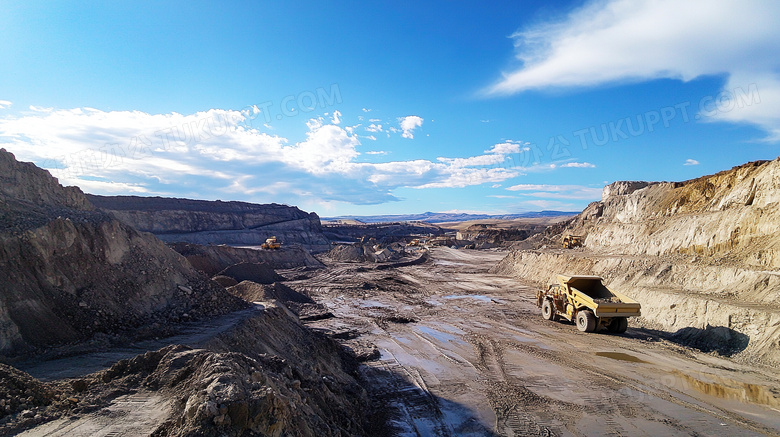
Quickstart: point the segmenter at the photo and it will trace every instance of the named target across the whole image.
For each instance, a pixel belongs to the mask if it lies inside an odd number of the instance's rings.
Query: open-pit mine
[[[50,436],[586,436],[623,435],[772,436],[780,433],[780,316],[779,161],[755,162],[683,183],[617,182],[604,188],[603,197],[576,216],[467,223],[322,224],[318,216],[292,206],[159,198],[91,196],[60,184],[45,171],[0,152],[0,435]],[[586,333],[562,316],[543,317],[538,295],[560,276],[595,275],[608,287],[641,304],[641,316],[629,317],[627,330],[598,325]],[[563,248],[562,240],[567,235],[581,236],[582,247]],[[259,247],[274,236],[280,245]]]

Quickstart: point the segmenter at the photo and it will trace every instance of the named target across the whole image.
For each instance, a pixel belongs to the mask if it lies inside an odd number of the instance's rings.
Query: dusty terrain
[[[625,335],[583,334],[570,324],[544,321],[533,300],[535,288],[508,276],[487,273],[506,253],[436,248],[429,263],[389,270],[375,270],[369,265],[341,264],[313,273],[311,278],[287,283],[328,307],[336,317],[307,323],[309,327],[328,333],[367,361],[361,371],[370,394],[392,405],[391,421],[398,435],[774,435],[780,432],[780,385],[774,370],[758,366],[746,366],[714,353],[707,353],[674,342],[662,331],[630,327]]]
[[[42,388],[28,380],[32,395],[52,389],[51,407],[31,407],[25,427],[57,417],[28,431],[26,435],[82,433],[86,435],[135,435],[155,432],[160,435],[216,434],[269,429],[264,414],[278,415],[286,431],[335,436],[334,421],[344,435],[377,435],[382,429],[390,435],[503,435],[776,435],[780,430],[780,382],[772,368],[744,365],[720,355],[681,345],[665,332],[631,326],[625,335],[583,334],[570,324],[544,321],[533,300],[535,288],[509,276],[487,273],[507,253],[435,248],[424,264],[380,269],[376,263],[328,263],[327,269],[280,271],[284,276],[298,278],[268,289],[244,284],[245,299],[282,299],[193,326],[180,335],[90,354],[19,366],[39,379],[54,380]],[[299,325],[284,308],[311,297],[334,316],[314,317]],[[348,420],[342,415],[355,413],[358,404],[369,417],[362,426],[358,417]],[[341,353],[330,341],[341,342]]]

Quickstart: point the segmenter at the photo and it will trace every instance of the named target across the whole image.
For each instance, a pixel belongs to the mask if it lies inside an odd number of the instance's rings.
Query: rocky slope
[[[173,345],[117,362],[108,369],[76,379],[42,382],[13,368],[0,364],[0,400],[8,407],[0,409],[0,435],[16,435],[20,430],[30,429],[30,435],[68,435],[68,431],[88,430],[93,435],[239,436],[253,435],[272,436],[318,436],[383,435],[371,428],[372,409],[366,393],[356,379],[356,363],[343,353],[337,343],[304,327],[285,307],[266,301],[264,310],[210,340],[201,348]],[[126,395],[134,410],[155,409],[156,422],[143,434],[131,416],[116,406]],[[147,412],[135,418],[149,421]],[[147,399],[160,399],[151,408]]]
[[[167,242],[185,242],[203,244],[260,245],[269,237],[276,236],[284,245],[299,244],[315,252],[329,250],[329,241],[323,236],[319,217],[314,213],[307,213],[295,207],[275,204],[262,205],[242,202],[207,201],[171,198],[124,196],[106,196],[88,195],[89,201],[99,208],[110,213],[123,222],[139,230],[153,233],[160,239]]]
[[[537,239],[540,250],[514,251],[496,267],[496,271],[512,273],[541,284],[545,283],[556,273],[590,273],[604,276],[612,286],[626,291],[643,304],[643,323],[730,354],[743,351],[742,356],[780,363],[780,242],[776,230],[780,224],[779,202],[780,160],[749,163],[717,174],[679,183],[617,182],[604,188],[602,201],[591,204],[578,216],[566,223],[550,230],[544,238]],[[567,233],[585,235],[585,249],[570,251],[558,250],[560,236]]]
[[[419,222],[412,223],[392,222],[388,223],[356,224],[349,224],[329,223],[322,226],[326,236],[332,241],[353,242],[358,241],[364,237],[372,237],[378,241],[387,244],[397,241],[405,241],[410,240],[415,236],[438,236],[443,234],[444,232],[440,227],[432,224]]]
[[[456,236],[457,240],[463,240],[473,242],[476,248],[481,249],[485,249],[495,247],[509,247],[516,243],[524,240],[544,230],[547,227],[543,225],[526,225],[521,227],[506,229],[502,229],[494,227],[488,224],[474,224],[463,230],[457,232]]]
[[[144,325],[200,317],[236,309],[245,305],[198,272],[182,257],[151,235],[139,232],[96,209],[77,187],[63,187],[45,171],[29,163],[18,162],[11,153],[0,148],[0,310],[0,354],[7,357],[56,345],[90,338],[93,334],[127,331]]]

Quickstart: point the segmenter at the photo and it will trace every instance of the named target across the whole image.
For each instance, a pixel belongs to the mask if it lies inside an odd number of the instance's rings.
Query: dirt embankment
[[[369,262],[382,263],[398,261],[408,256],[416,255],[416,253],[407,252],[406,247],[403,243],[394,243],[384,246],[373,241],[369,243],[340,244],[333,247],[324,257],[329,260],[340,262]]]
[[[202,271],[211,276],[232,265],[243,262],[258,263],[265,263],[274,269],[317,268],[323,267],[323,264],[300,246],[285,246],[277,250],[264,250],[252,248],[244,248],[221,245],[202,245],[187,243],[172,243],[168,245],[182,255],[197,269]]]
[[[6,150],[0,150],[0,251],[0,282],[3,288],[0,303],[0,354],[8,357],[60,344],[86,339],[97,333],[117,333],[156,323],[198,318],[243,308],[243,303],[193,269],[185,259],[151,235],[139,232],[94,208],[76,187],[61,187],[49,174],[30,163],[20,163]]]
[[[381,243],[388,244],[399,241],[408,242],[416,236],[438,236],[444,234],[444,230],[440,227],[432,224],[422,222],[406,223],[398,222],[396,223],[349,224],[337,223],[330,223],[323,225],[323,231],[328,238],[333,241],[357,241],[364,237],[370,237]]]
[[[515,244],[541,232],[545,230],[548,226],[531,224],[525,225],[519,225],[513,228],[500,228],[492,226],[489,224],[474,224],[463,230],[456,233],[456,240],[463,240],[473,242],[476,249],[484,249],[498,247],[510,247]]]
[[[206,201],[185,199],[152,197],[88,195],[88,199],[97,207],[109,212],[123,222],[139,230],[153,233],[162,240],[168,242],[186,242],[200,244],[259,245],[274,235],[285,244],[299,244],[310,250],[317,252],[329,250],[329,242],[323,234],[319,217],[314,213],[307,213],[295,207],[275,204],[264,205],[241,202]]]
[[[512,252],[493,271],[513,274],[539,284],[546,284],[555,273],[602,275],[613,286],[638,299],[643,305],[643,322],[726,353],[743,352],[737,356],[774,363],[780,362],[780,273],[779,240],[776,230],[780,222],[780,192],[775,188],[780,172],[780,161],[750,163],[717,174],[679,183],[618,182],[605,187],[602,201],[591,204],[578,216],[536,238],[537,250]],[[569,251],[558,249],[563,234],[585,235],[585,249]]]
[[[41,382],[15,369],[0,364],[0,375],[4,382],[0,402],[6,407],[0,410],[0,435],[14,434],[23,429],[30,429],[31,435],[65,435],[76,433],[135,435],[203,436],[280,435],[370,435],[371,411],[366,393],[355,378],[356,364],[343,354],[337,344],[323,336],[314,334],[304,327],[283,307],[267,302],[263,311],[212,339],[199,350],[176,344],[118,362],[106,370],[67,381]]]

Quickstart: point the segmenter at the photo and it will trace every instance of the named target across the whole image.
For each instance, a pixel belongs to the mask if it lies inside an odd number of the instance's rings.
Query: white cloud
[[[423,123],[423,119],[421,117],[414,115],[399,118],[400,125],[402,132],[403,130],[402,137],[404,138],[413,139],[414,137],[413,132],[416,128],[421,127]]]
[[[519,184],[506,188],[506,190],[513,191],[522,191],[524,196],[541,197],[549,199],[569,199],[592,200],[596,200],[600,199],[602,192],[602,188],[595,188],[577,185],[558,185],[536,184]]]
[[[332,116],[331,123],[335,125],[339,125],[341,121],[341,112],[337,110],[335,110]]]
[[[384,151],[366,151],[368,152],[364,152],[368,155],[386,155],[390,152]]]
[[[490,149],[485,151],[485,153],[498,154],[506,154],[519,153],[521,146],[519,142],[507,141],[508,142],[500,143],[495,145]],[[526,146],[523,150],[530,150]]]
[[[519,172],[515,170],[499,168],[492,168],[488,169],[480,168],[450,167],[448,170],[449,175],[444,179],[439,181],[427,183],[413,188],[423,189],[426,188],[459,188],[493,182],[500,182],[518,176]]]
[[[701,164],[698,161],[694,159],[687,159],[683,165],[686,166],[693,166]]]
[[[193,114],[151,114],[139,111],[105,111],[88,108],[61,109],[45,108],[14,117],[0,117],[0,144],[25,161],[32,161],[49,170],[66,185],[77,185],[94,194],[128,194],[173,195],[201,198],[225,198],[226,193],[231,199],[263,202],[310,203],[337,201],[358,204],[369,204],[398,200],[391,192],[397,188],[461,187],[486,183],[498,183],[521,174],[521,168],[500,168],[513,146],[490,148],[489,153],[468,157],[443,157],[433,162],[425,159],[374,163],[360,162],[360,137],[354,133],[354,126],[341,127],[333,122],[344,120],[340,113],[329,118],[315,117],[305,122],[305,140],[294,142],[281,135],[262,132],[244,124],[254,114],[237,111],[214,109]],[[386,151],[367,151],[365,155],[386,155]]]
[[[746,90],[754,84],[760,96],[760,103],[719,113],[706,119],[755,124],[769,132],[771,140],[780,140],[780,59],[775,54],[780,43],[780,27],[776,24],[780,11],[780,3],[773,0],[726,0],[715,2],[707,0],[609,0],[593,1],[572,12],[562,20],[540,24],[513,34],[518,58],[523,63],[521,68],[505,73],[503,78],[486,91],[490,94],[509,94],[536,88],[593,86],[608,83],[669,78],[687,81],[706,75],[729,75],[723,91]]]
[[[92,193],[98,192],[116,194],[142,194],[149,193],[149,189],[142,185],[138,184],[115,182],[84,179],[79,179],[79,187],[83,190]]]
[[[597,167],[593,164],[586,162],[571,162],[559,165],[559,167],[564,168],[593,168]]]
[[[367,113],[368,112],[372,111],[372,109],[362,108],[362,111]]]
[[[0,109],[5,109],[11,106],[12,104],[12,102],[7,100],[0,100]]]
[[[383,128],[381,124],[375,124],[373,123],[364,129],[369,132],[382,132],[383,130]]]
[[[53,111],[54,109],[55,108],[47,107],[41,107],[30,105],[29,108],[31,111],[38,112],[48,113]]]

